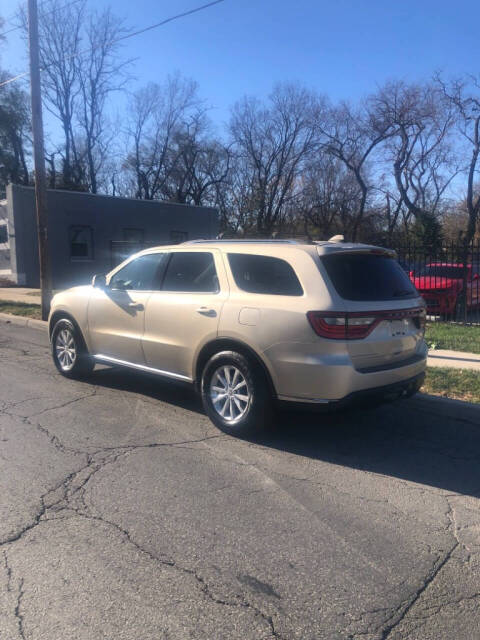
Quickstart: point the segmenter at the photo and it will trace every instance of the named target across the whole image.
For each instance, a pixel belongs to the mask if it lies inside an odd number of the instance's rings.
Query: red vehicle
[[[451,315],[455,313],[460,294],[463,288],[464,266],[460,263],[429,263],[423,268],[415,272],[410,272],[410,278],[413,283],[427,304],[427,313],[437,315]],[[467,308],[473,308],[480,305],[480,269],[470,264],[467,268]]]

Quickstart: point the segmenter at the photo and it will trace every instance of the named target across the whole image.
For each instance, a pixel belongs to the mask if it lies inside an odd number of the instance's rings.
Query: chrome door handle
[[[216,317],[216,312],[214,309],[210,309],[206,307],[201,307],[196,309],[196,312],[202,315],[209,317]]]
[[[144,306],[142,303],[130,302],[128,305],[129,308],[138,309],[136,310],[142,311],[144,310]]]

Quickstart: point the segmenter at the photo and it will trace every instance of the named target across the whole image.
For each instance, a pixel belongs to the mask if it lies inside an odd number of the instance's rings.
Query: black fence
[[[465,324],[480,324],[480,242],[466,247],[460,244],[445,244],[434,249],[410,245],[393,247],[396,251],[402,268],[407,272],[411,280],[426,302],[428,320],[433,321],[444,321]]]

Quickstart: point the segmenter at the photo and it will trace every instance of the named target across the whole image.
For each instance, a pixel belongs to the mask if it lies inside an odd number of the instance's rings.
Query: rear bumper
[[[287,400],[284,398],[278,400],[279,404],[289,408],[293,408],[323,411],[329,411],[339,409],[364,402],[373,401],[391,401],[409,397],[415,394],[421,387],[425,378],[425,372],[422,372],[410,378],[395,383],[353,392],[342,398],[337,400],[310,399],[310,400],[292,398]]]
[[[345,343],[331,344],[335,341],[322,341],[317,344],[305,343],[291,343],[276,345],[263,355],[271,357],[267,362],[273,374],[272,379],[278,400],[283,401],[326,404],[338,401],[357,392],[365,391],[391,385],[403,384],[426,371],[427,346],[423,339],[418,341],[415,350],[404,359],[392,359],[379,366],[355,366]],[[379,347],[372,342],[372,351],[374,356]],[[368,358],[364,358],[362,364],[368,362]]]

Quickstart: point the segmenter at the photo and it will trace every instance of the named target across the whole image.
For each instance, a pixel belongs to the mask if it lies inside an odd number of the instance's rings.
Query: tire
[[[85,377],[92,372],[94,365],[94,361],[89,355],[82,336],[73,323],[68,318],[62,318],[57,321],[54,327],[51,338],[52,357],[57,370],[64,376],[70,378],[80,378]]]
[[[246,356],[234,351],[222,351],[212,356],[205,365],[201,379],[201,391],[203,404],[205,411],[214,424],[221,430],[227,434],[239,437],[244,437],[258,433],[270,426],[272,415],[272,400],[265,374],[259,365]]]

